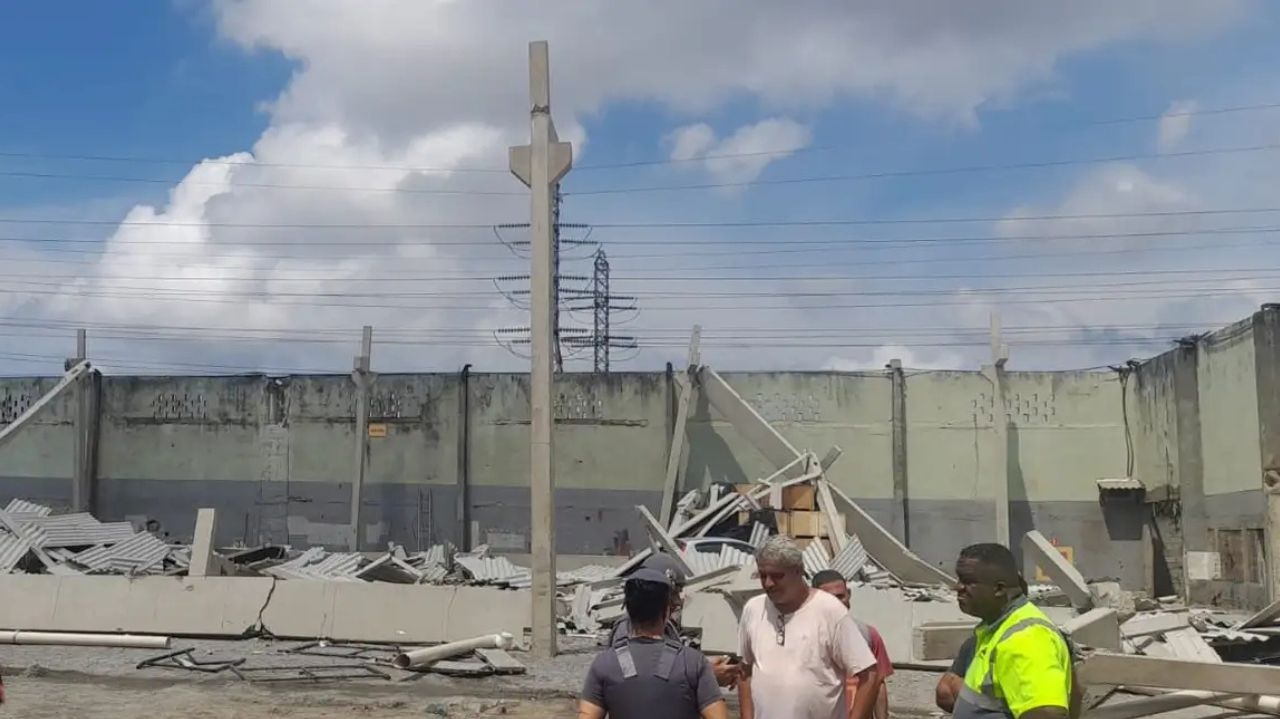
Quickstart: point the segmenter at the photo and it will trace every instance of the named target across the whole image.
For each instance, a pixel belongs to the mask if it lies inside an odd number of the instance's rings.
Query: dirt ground
[[[310,719],[370,719],[503,717],[509,719],[545,719],[575,715],[571,699],[489,699],[458,697],[425,697],[413,692],[363,691],[358,687],[265,689],[237,684],[199,684],[156,687],[110,681],[18,678],[6,679],[7,700],[0,715],[37,719],[133,719],[139,716],[192,719],[245,719],[303,717]]]

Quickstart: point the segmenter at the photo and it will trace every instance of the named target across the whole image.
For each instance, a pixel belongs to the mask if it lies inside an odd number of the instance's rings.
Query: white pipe
[[[121,634],[68,633],[12,630],[0,630],[0,644],[17,645],[47,645],[163,649],[168,648],[170,640],[168,636],[148,636]]]
[[[400,669],[418,669],[434,662],[485,648],[507,649],[512,646],[513,636],[509,633],[504,633],[489,635],[414,650],[396,655],[393,660],[393,665]]]

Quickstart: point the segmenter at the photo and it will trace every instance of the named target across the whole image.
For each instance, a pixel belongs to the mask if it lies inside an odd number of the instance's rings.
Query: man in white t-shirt
[[[778,536],[769,539],[756,554],[757,567],[764,594],[748,601],[741,616],[739,630],[743,678],[739,683],[741,719],[871,719],[881,681],[874,655],[843,604],[825,592],[811,588],[805,579],[802,553],[789,538]],[[850,677],[858,677],[859,687],[851,707],[847,704],[845,686]]]

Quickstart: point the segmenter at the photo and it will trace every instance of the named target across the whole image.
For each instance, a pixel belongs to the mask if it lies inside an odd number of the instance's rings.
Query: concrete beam
[[[68,370],[57,384],[37,400],[31,404],[29,408],[2,429],[0,429],[0,447],[15,435],[19,430],[49,404],[55,400],[89,371],[90,367],[89,362],[80,362]]]
[[[847,505],[849,511],[846,516],[849,529],[859,538],[870,557],[901,581],[953,585],[956,579],[940,569],[928,563],[912,552],[888,531],[877,522],[833,483],[825,483],[830,491]]]
[[[976,623],[970,622],[931,622],[915,626],[912,631],[913,643],[913,654],[911,658],[918,661],[952,660],[957,656],[962,645],[973,636]]]
[[[1022,544],[1024,552],[1033,559],[1064,592],[1077,609],[1084,611],[1093,608],[1093,597],[1086,582],[1078,570],[1068,562],[1039,531],[1033,530],[1024,536]]]
[[[659,546],[662,550],[672,558],[684,573],[686,578],[692,577],[695,573],[685,560],[678,545],[644,505],[637,505],[636,509],[645,523],[650,536]]]
[[[1121,634],[1117,610],[1111,608],[1097,608],[1084,613],[1064,623],[1061,628],[1076,644],[1087,647],[1115,651],[1121,651]]]
[[[213,543],[216,532],[216,510],[212,508],[198,509],[191,549],[191,554],[188,577],[202,577],[209,576],[214,565]]]
[[[529,592],[480,587],[285,580],[262,577],[155,577],[0,575],[0,625],[43,631],[122,633],[238,637],[264,630],[282,638],[347,640],[404,644],[452,641],[505,630],[519,637],[528,626]]]
[[[815,481],[817,501],[827,523],[834,552],[836,554],[843,550],[848,541],[846,522],[842,521],[834,503],[828,482],[824,478],[820,477]]]
[[[1280,599],[1277,599],[1265,608],[1236,624],[1233,628],[1238,630],[1251,628],[1263,625],[1272,624],[1277,617],[1280,617]]]
[[[1236,694],[1265,694],[1280,686],[1280,667],[1231,663],[1217,664],[1193,661],[1136,656],[1100,652],[1088,656],[1078,667],[1077,673],[1081,683],[1117,686],[1133,686],[1166,689],[1185,689]]]
[[[687,364],[683,382],[677,381],[677,386],[680,391],[676,416],[671,439],[663,488],[663,497],[659,517],[664,524],[671,521],[674,502],[683,478],[683,469],[686,465],[689,451],[686,434],[688,418],[695,389],[694,375],[700,362],[700,326],[696,325],[692,329]]]
[[[777,467],[781,468],[793,462],[801,453],[765,420],[717,373],[709,367],[703,365],[698,372],[699,384],[711,405],[733,425],[735,429]],[[792,469],[793,474],[799,474],[799,469]]]
[[[1160,634],[1189,626],[1189,621],[1186,613],[1167,613],[1169,614],[1139,615],[1135,616],[1121,624],[1120,629],[1122,636],[1127,639],[1156,634]]]

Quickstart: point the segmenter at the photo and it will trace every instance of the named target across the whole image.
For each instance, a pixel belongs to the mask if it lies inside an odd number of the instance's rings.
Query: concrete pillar
[[[372,327],[364,326],[362,334],[361,354],[355,358],[352,376],[356,389],[355,452],[351,495],[350,518],[350,535],[349,546],[352,551],[359,551],[362,545],[363,513],[362,493],[367,470],[368,454],[369,396],[370,385],[372,380],[370,371],[371,361]]]
[[[910,517],[908,484],[906,400],[905,377],[900,359],[892,359],[888,365],[891,381],[891,418],[893,510],[891,516],[891,532],[910,548]]]
[[[1265,535],[1267,564],[1266,577],[1271,602],[1280,599],[1280,305],[1267,304],[1253,318],[1253,329],[1259,422],[1261,485],[1266,500]]]
[[[530,190],[531,277],[530,282],[530,424],[531,552],[532,652],[541,659],[556,655],[557,634],[555,582],[555,505],[554,500],[552,383],[554,370],[555,339],[553,332],[558,299],[553,241],[557,229],[554,217],[555,187],[572,166],[572,145],[559,141],[551,118],[548,44],[544,40],[529,43],[530,144],[510,148],[510,169]]]
[[[94,508],[94,479],[97,449],[96,444],[98,431],[97,410],[100,384],[96,370],[92,370],[76,381],[73,391],[73,408],[74,446],[71,510],[78,512],[92,512]],[[87,331],[79,328],[76,334],[76,355],[68,359],[66,365],[68,369],[82,363],[87,357]]]
[[[1205,551],[1211,549],[1208,545],[1199,396],[1198,362],[1199,352],[1194,342],[1184,342],[1175,350],[1173,370],[1177,443],[1176,444],[1179,518],[1161,516],[1158,505],[1155,520],[1166,543],[1166,555],[1171,555],[1170,578],[1175,587],[1187,596],[1189,587],[1185,571],[1186,551]],[[1173,538],[1181,538],[1180,544]]]
[[[471,364],[466,364],[461,371],[459,378],[459,401],[457,461],[457,498],[456,505],[457,527],[455,535],[455,545],[464,551],[470,551],[471,546],[469,526],[470,522],[469,474],[470,398],[469,381]]]
[[[988,455],[991,466],[983,470],[992,477],[994,486],[993,499],[995,506],[995,542],[1008,546],[1017,554],[1021,543],[1013,541],[1010,535],[1009,500],[1009,448],[1008,433],[1010,418],[1006,411],[1005,390],[1005,366],[1008,356],[1008,351],[1001,338],[1001,321],[999,313],[992,313],[990,317],[990,333],[992,364],[982,368],[982,372],[991,384],[993,433],[992,446],[994,451]]]

